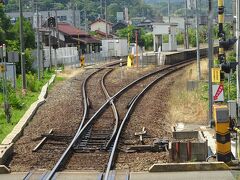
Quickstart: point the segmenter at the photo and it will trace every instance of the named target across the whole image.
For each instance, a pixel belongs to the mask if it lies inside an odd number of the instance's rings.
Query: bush
[[[10,106],[15,108],[18,109],[22,109],[24,105],[22,102],[20,97],[18,97],[15,90],[12,86],[10,82],[7,82],[7,89],[8,99]],[[3,93],[2,95],[3,89],[2,84],[2,80],[0,80],[0,93],[1,91],[0,98],[0,102],[4,102],[3,97]]]
[[[184,34],[181,32],[179,32],[176,36],[178,46],[179,45],[185,44],[184,43]]]
[[[40,90],[41,86],[40,80],[39,82],[36,77],[30,72],[26,75],[27,81],[27,89],[28,89],[33,92],[36,92]]]
[[[22,109],[24,107],[24,103],[22,103],[21,98],[17,96],[15,92],[10,92],[9,97],[9,102],[11,106],[12,107],[13,107],[17,109]]]

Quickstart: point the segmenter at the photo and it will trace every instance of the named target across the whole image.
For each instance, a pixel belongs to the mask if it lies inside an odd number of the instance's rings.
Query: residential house
[[[59,38],[59,41],[60,47],[79,47],[81,53],[91,53],[92,51],[97,52],[101,51],[100,50],[101,41],[98,40],[82,30],[79,29],[75,27],[70,24],[61,22],[62,23],[58,23],[58,25],[56,29],[51,29],[51,45],[54,47],[56,47],[58,43],[57,43]],[[49,36],[49,32],[45,32],[44,37],[45,35],[44,41],[45,45],[49,46],[48,38]]]
[[[113,24],[109,22],[107,22],[103,19],[99,18],[98,19],[90,24],[90,30],[93,31],[99,31],[105,33],[107,32],[107,34],[111,34],[112,32],[112,28]]]
[[[134,26],[136,26],[142,22],[143,20],[144,22],[145,17],[134,17],[130,19],[130,24]]]
[[[111,39],[114,38],[114,35],[111,34],[105,35],[107,34],[101,31],[97,30],[94,32],[94,37],[100,40],[106,39],[106,35],[107,36],[107,38]]]
[[[180,31],[184,31],[185,27],[185,18],[183,17],[171,16],[170,21],[172,23],[176,23],[178,24],[178,28]],[[195,18],[189,17],[188,18],[188,22],[187,22],[189,27],[195,27]],[[167,16],[163,16],[163,21],[166,23],[168,23],[169,19],[169,17]]]
[[[119,21],[113,25],[112,30],[113,28],[113,33],[116,33],[118,29],[119,30],[127,27],[129,25],[124,21]]]
[[[153,23],[155,22],[151,19],[145,18],[145,19],[141,21],[141,22],[136,25],[136,26],[140,28],[144,28],[146,30],[151,32],[152,30],[152,23]]]

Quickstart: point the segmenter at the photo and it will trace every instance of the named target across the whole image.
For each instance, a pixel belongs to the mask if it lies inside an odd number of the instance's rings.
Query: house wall
[[[106,23],[101,21],[97,21],[99,22],[96,22],[92,24],[91,25],[91,31],[94,31],[98,30],[102,32],[106,33]],[[108,23],[108,34],[112,32],[112,25],[109,25]]]

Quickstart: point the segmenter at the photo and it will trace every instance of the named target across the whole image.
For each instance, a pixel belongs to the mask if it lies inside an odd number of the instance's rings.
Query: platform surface
[[[146,179],[157,180],[161,179],[168,180],[188,180],[192,179],[197,180],[233,180],[238,178],[236,177],[240,177],[240,172],[238,171],[230,172],[232,171],[194,171],[190,172],[164,172],[160,173],[138,172],[130,172],[129,175],[129,179],[132,180],[148,180]],[[61,180],[95,180],[99,179],[100,175],[100,173],[96,172],[60,172],[62,173],[57,173],[57,174],[54,179]],[[27,173],[25,172],[24,172],[22,173],[0,174],[0,179],[7,180],[21,180],[25,177]],[[125,180],[127,179],[127,175],[122,172],[120,173],[116,172],[117,176],[116,175],[115,180]],[[29,179],[38,180],[40,177],[35,176],[33,177]]]

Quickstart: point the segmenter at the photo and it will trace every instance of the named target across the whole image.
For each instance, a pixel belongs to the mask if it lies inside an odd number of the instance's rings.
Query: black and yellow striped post
[[[80,57],[80,67],[84,67],[85,65],[85,58],[82,54]]]
[[[230,126],[229,111],[227,105],[216,105],[216,103],[213,107],[213,117],[215,121],[216,140],[216,153],[217,159],[218,161],[222,161],[226,163],[230,162],[231,160],[232,155],[231,150],[231,142],[229,126]]]
[[[218,104],[214,104],[213,107],[213,116],[215,124],[216,138],[216,151],[217,159],[218,161],[222,161],[227,163],[231,161],[231,147],[230,128],[230,124],[229,111],[227,105]],[[226,59],[225,50],[222,42],[226,42],[225,33],[223,28],[224,18],[224,0],[218,0],[218,15],[219,31],[218,35],[219,39],[219,48],[218,59],[220,66],[225,63],[226,63]],[[220,77],[220,85],[224,85],[224,73],[221,68]]]

